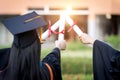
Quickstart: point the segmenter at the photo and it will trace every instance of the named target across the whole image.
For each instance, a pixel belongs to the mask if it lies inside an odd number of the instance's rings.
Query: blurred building
[[[72,10],[70,13],[72,19],[77,22],[77,24],[82,30],[83,31],[88,33],[89,35],[99,39],[103,40],[105,36],[114,34],[115,35],[120,35],[120,0],[1,0],[0,3],[0,20],[2,20],[6,18],[11,17],[18,15],[24,14],[32,11],[36,11],[39,14],[43,16],[44,16],[45,20],[51,20],[52,24],[54,24],[59,18],[60,13],[67,8],[69,9],[72,8]],[[8,43],[12,41],[12,36],[3,25],[4,24],[0,23],[0,44]],[[75,39],[77,35],[72,31],[71,30],[70,34],[65,34],[65,36],[67,39],[71,39],[71,38]],[[68,29],[68,25],[66,23],[66,29]]]

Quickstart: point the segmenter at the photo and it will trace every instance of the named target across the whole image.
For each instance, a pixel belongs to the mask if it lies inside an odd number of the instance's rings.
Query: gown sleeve
[[[98,40],[97,39],[94,43],[93,48],[93,66],[94,76],[94,80],[120,80],[120,52],[116,50],[109,45],[105,43]]]
[[[54,80],[62,80],[61,69],[61,61],[60,50],[58,48],[54,48],[52,52],[47,55],[42,61],[43,63],[47,63],[47,64],[51,66],[49,67],[51,67],[53,72]]]
[[[9,58],[10,52],[10,48],[3,48],[5,49],[0,49],[0,80],[11,80],[9,79],[8,78],[9,74],[8,67]]]
[[[9,56],[10,52],[10,48],[3,48],[5,49],[0,49],[0,71],[4,69],[8,64]]]

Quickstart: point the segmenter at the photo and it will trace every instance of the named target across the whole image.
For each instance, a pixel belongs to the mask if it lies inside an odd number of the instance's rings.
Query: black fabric
[[[15,35],[14,38],[13,44],[11,48],[2,50],[0,51],[1,53],[0,55],[2,55],[4,56],[0,59],[1,60],[0,67],[2,68],[0,72],[0,80],[50,80],[50,75],[49,71],[47,67],[44,63],[45,63],[49,64],[53,71],[54,79],[55,80],[62,80],[61,71],[60,50],[57,48],[53,49],[53,51],[46,56],[41,62],[40,59],[40,53],[41,45],[36,31],[29,31],[31,32],[27,32],[17,35]],[[5,65],[4,70],[2,67]],[[4,55],[2,54],[6,54]],[[41,65],[43,66],[40,66]]]
[[[41,80],[50,80],[50,73],[46,65],[42,62],[40,62],[40,68]]]
[[[8,65],[9,56],[10,50],[10,48],[6,48],[4,49],[0,49],[0,71],[5,69]]]
[[[36,30],[32,30],[34,31],[31,31],[23,33],[16,35],[15,34],[14,41],[15,43],[16,41],[16,45],[15,46],[13,42],[13,46],[11,50],[10,57],[10,65],[11,79],[14,80],[40,80],[40,75],[39,71],[40,71],[39,65],[40,55],[40,44],[38,36],[36,36],[37,34]],[[16,46],[17,45],[19,46]]]
[[[96,40],[93,46],[93,64],[94,76],[94,80],[120,80],[120,66],[119,68],[120,64],[120,52],[116,50],[107,44],[98,40]]]
[[[36,31],[37,30],[33,30],[31,31],[26,32],[19,34],[18,34],[14,36],[14,40],[13,44],[17,47],[25,48],[31,45],[38,37]]]
[[[41,48],[38,36],[34,36],[38,34],[37,33],[36,31],[30,31],[28,32],[22,33],[18,35],[15,35],[14,38],[13,44],[11,50],[10,49],[10,54],[8,63],[8,67],[5,71],[1,71],[0,76],[0,80],[40,80],[40,69],[39,65],[40,57],[40,46]]]
[[[51,67],[53,71],[54,76],[54,80],[62,80],[61,69],[61,63],[60,50],[58,48],[54,48],[56,49],[52,49],[54,50],[46,56],[42,61],[44,63],[48,63]]]
[[[9,72],[8,66],[9,68],[9,60],[10,50],[12,49],[8,48],[4,48],[6,49],[1,49],[0,52],[0,80],[10,80],[9,75],[11,73],[7,73]]]
[[[49,71],[47,67],[44,63],[50,64],[49,65],[52,69],[54,77],[54,80],[62,80],[61,69],[61,63],[60,50],[58,48],[54,48],[56,49],[52,49],[54,50],[46,56],[41,62],[40,60],[40,79],[43,80],[50,80],[50,75]],[[11,70],[9,70],[8,66],[6,70],[3,70],[3,72],[0,72],[0,80],[11,80],[9,74],[10,76],[11,71],[10,73]],[[8,57],[10,50],[10,48],[6,48],[8,49],[2,49],[1,52],[0,50],[1,54],[6,54],[4,57],[4,58],[1,56],[3,59],[1,59],[2,63],[5,64],[3,63],[7,64],[9,60],[8,61],[9,57],[9,55]],[[7,60],[4,60],[5,57]],[[2,64],[1,67],[3,67]]]

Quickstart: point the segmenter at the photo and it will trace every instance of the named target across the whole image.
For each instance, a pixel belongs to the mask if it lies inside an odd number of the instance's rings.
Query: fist
[[[81,42],[85,44],[93,44],[95,40],[96,39],[94,39],[85,33],[84,33],[79,37]]]
[[[64,40],[56,40],[55,42],[55,46],[61,50],[65,50],[66,48],[66,41]]]

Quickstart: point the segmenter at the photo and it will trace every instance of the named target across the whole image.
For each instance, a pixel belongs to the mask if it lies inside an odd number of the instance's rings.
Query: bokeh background
[[[4,48],[11,47],[12,42],[13,40],[13,36],[5,27],[2,23],[1,21],[5,19],[19,15],[25,14],[30,12],[35,11],[40,15],[47,21],[45,22],[51,21],[52,25],[57,22],[60,18],[60,14],[64,12],[64,11],[68,11],[68,13],[71,18],[79,27],[82,31],[86,33],[92,37],[100,40],[106,42],[114,48],[118,50],[120,50],[120,0],[1,0],[0,3],[0,49]],[[79,36],[72,29],[69,33],[68,30],[71,27],[66,21],[65,26],[65,30],[64,39],[66,40],[67,46],[66,50],[62,51],[61,52],[61,62],[62,74],[63,80],[93,80],[93,76],[92,53],[92,48],[91,46],[82,44],[79,39]],[[54,41],[58,39],[58,35],[56,34],[52,34],[51,36],[46,39],[45,40],[42,45],[41,54],[41,59],[49,53],[51,52],[51,51],[55,46]],[[48,25],[43,28],[43,33],[48,29]],[[55,30],[58,31],[58,30],[59,29]]]

